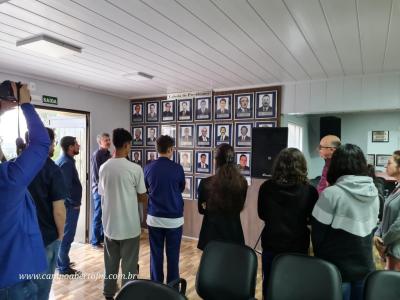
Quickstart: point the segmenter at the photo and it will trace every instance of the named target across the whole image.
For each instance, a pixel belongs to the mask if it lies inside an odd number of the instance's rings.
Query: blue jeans
[[[46,274],[46,278],[37,279],[33,281],[38,286],[38,300],[48,300],[52,284],[52,275],[54,274],[61,241],[57,240],[46,246],[46,252],[48,267],[43,274]]]
[[[180,247],[182,235],[182,226],[177,228],[161,228],[148,226],[150,249],[150,272],[151,280],[163,283],[164,279],[163,265],[164,251],[164,245],[165,243],[167,262],[167,283],[168,283],[179,278],[179,263]]]
[[[38,288],[35,283],[31,280],[26,281],[20,282],[12,286],[5,288],[0,288],[0,300],[38,300],[37,296]]]
[[[93,215],[92,224],[91,231],[92,229],[91,240],[91,244],[94,245],[98,245],[102,242],[104,241],[104,236],[103,232],[102,219],[101,197],[97,192],[96,193],[95,191],[92,195],[93,203]]]
[[[342,285],[343,300],[362,300],[363,298],[363,293],[364,283],[363,279],[358,281],[350,282],[343,282]]]
[[[70,248],[75,236],[78,220],[80,211],[79,207],[77,210],[76,208],[67,206],[66,209],[66,220],[64,228],[64,236],[60,246],[60,249],[58,254],[57,265],[60,273],[66,272],[70,268],[69,265],[70,262],[69,255]]]

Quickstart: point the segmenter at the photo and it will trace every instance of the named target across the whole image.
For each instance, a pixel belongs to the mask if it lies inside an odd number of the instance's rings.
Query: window
[[[303,151],[303,127],[298,125],[297,124],[288,122],[288,147],[293,147],[298,149],[301,151]]]

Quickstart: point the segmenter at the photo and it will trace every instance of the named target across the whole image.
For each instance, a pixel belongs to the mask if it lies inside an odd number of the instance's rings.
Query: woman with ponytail
[[[244,237],[240,219],[240,213],[243,209],[246,197],[247,189],[247,181],[240,173],[235,163],[235,155],[233,147],[227,144],[221,144],[217,149],[215,158],[216,164],[216,175],[201,180],[198,190],[198,209],[199,213],[204,215],[199,237],[198,248],[203,250],[207,243],[212,240],[217,240],[236,243],[244,245]]]

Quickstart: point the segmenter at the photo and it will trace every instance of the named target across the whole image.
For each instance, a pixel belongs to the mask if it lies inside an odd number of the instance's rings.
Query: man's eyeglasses
[[[330,149],[331,148],[335,149],[337,147],[329,146],[322,146],[320,145],[316,148],[319,150],[326,149]]]

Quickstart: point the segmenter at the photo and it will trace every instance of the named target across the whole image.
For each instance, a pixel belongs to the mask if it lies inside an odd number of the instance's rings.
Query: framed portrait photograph
[[[245,93],[241,94],[236,94],[234,95],[235,109],[234,107],[235,113],[235,119],[246,119],[253,118],[253,100],[254,94],[252,93]]]
[[[255,122],[255,127],[277,127],[277,121],[263,121],[261,122]]]
[[[252,137],[252,131],[253,123],[235,123],[235,146],[238,147],[251,147]]]
[[[178,150],[178,163],[182,166],[185,173],[193,173],[193,150]]]
[[[131,102],[131,123],[143,123],[144,121],[144,112],[143,107],[144,109],[144,103],[142,102]]]
[[[382,167],[386,166],[387,163],[391,156],[390,154],[376,154],[375,159],[375,165],[378,166]]]
[[[176,125],[172,124],[167,124],[169,125],[161,125],[161,135],[167,135],[171,137],[176,141]]]
[[[183,192],[182,193],[182,197],[185,199],[192,200],[193,198],[193,176],[185,176],[185,187]]]
[[[195,101],[195,109],[196,107],[195,116],[195,120],[203,121],[210,120],[211,120],[212,114],[212,107],[211,98],[209,97],[204,97],[200,98],[196,98]]]
[[[154,146],[156,145],[156,141],[159,135],[159,126],[151,125],[153,126],[146,126],[146,146]]]
[[[193,102],[191,98],[189,99],[183,99],[177,100],[178,114],[178,121],[186,122],[191,121],[193,121],[193,113],[192,104]]]
[[[214,96],[214,119],[217,120],[228,120],[232,119],[232,95],[223,95],[221,96]]]
[[[196,124],[196,130],[197,134],[196,139],[196,146],[199,147],[211,147],[212,145],[212,125],[210,124]]]
[[[250,171],[251,161],[250,162],[251,157],[251,153],[249,152],[235,152],[236,160],[236,164],[242,175],[250,175]]]
[[[382,142],[389,142],[389,131],[372,131],[372,141],[373,143]]]
[[[195,167],[196,173],[211,174],[212,168],[212,158],[211,151],[206,151],[196,150],[195,155]]]
[[[143,136],[144,130],[144,126],[132,126],[131,128],[132,142],[132,146],[142,146],[144,145]]]
[[[146,102],[146,122],[150,123],[151,122],[159,122],[159,106],[160,102],[158,101],[148,101],[150,102]]]
[[[161,117],[161,121],[164,122],[171,122],[175,121],[175,116],[176,112],[175,105],[176,101],[174,100],[162,100],[161,103],[162,110]]]
[[[158,154],[157,151],[150,149],[152,150],[146,149],[145,152],[146,161],[146,165],[154,161],[158,158]]]
[[[277,115],[277,107],[276,102],[277,96],[276,98],[277,92],[275,91],[266,91],[262,92],[258,92],[256,93],[256,97],[255,114],[256,118],[275,118]]]
[[[142,168],[143,164],[143,149],[131,149],[131,161],[141,166]]]
[[[179,125],[179,136],[178,141],[179,147],[193,147],[194,145],[194,125],[188,125],[184,124],[186,125]]]
[[[202,180],[207,177],[195,177],[195,187],[194,185],[195,192],[194,190],[195,199],[198,199],[198,190],[201,180]]]
[[[367,154],[366,156],[367,164],[374,166],[375,164],[375,154]]]
[[[215,146],[217,146],[224,143],[231,144],[232,144],[232,124],[226,123],[228,124],[218,124],[218,123],[214,125],[215,127],[215,135],[214,133],[215,139]]]

